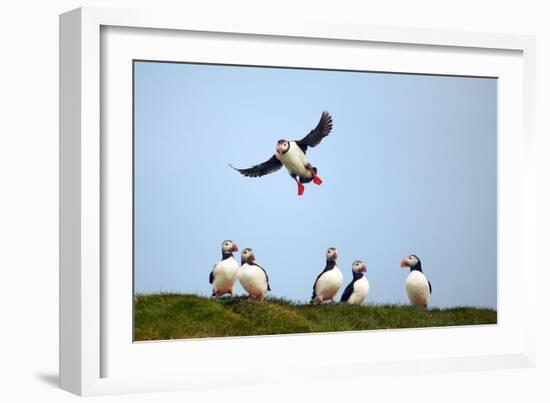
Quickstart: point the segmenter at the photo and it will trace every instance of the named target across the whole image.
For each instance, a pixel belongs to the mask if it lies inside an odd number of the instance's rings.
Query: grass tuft
[[[189,294],[156,294],[154,295],[137,295],[135,299],[135,328],[134,339],[138,341],[237,336],[364,330],[497,324],[497,314],[495,310],[472,307],[459,307],[448,309],[421,309],[404,305],[380,305],[372,304],[353,306],[339,304],[309,305],[277,298],[269,299],[263,304],[252,303],[243,298],[222,298],[217,300]]]

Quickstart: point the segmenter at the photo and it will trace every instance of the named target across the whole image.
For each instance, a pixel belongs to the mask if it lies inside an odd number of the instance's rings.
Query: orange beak
[[[361,270],[361,272],[367,272],[367,266],[364,264],[363,263]]]
[[[238,248],[236,244],[233,244],[232,249],[233,252],[237,252],[238,250]]]
[[[404,268],[408,267],[408,265],[405,259],[403,259],[400,264],[401,269],[402,268]]]

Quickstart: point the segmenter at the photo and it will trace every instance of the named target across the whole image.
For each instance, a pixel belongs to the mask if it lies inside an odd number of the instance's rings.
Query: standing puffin
[[[423,273],[420,259],[415,255],[410,255],[403,259],[400,264],[401,268],[410,267],[410,273],[407,278],[405,285],[409,300],[411,304],[420,307],[427,308],[432,290],[431,284]]]
[[[361,261],[358,260],[353,263],[352,268],[353,279],[350,283],[345,289],[341,298],[341,302],[346,303],[353,305],[361,305],[367,296],[369,291],[370,287],[369,283],[366,277],[363,273],[367,272],[367,266]]]
[[[343,276],[339,268],[336,266],[337,252],[336,248],[330,247],[326,253],[326,265],[324,269],[317,278],[313,286],[313,292],[310,303],[323,303],[324,301],[331,300],[336,303],[335,296],[342,284]]]
[[[231,166],[243,175],[249,177],[260,177],[276,171],[284,165],[292,178],[297,183],[298,189],[298,195],[301,196],[304,192],[304,183],[308,183],[312,181],[317,185],[321,185],[322,181],[317,175],[317,168],[312,166],[305,155],[308,148],[317,146],[332,130],[332,116],[326,111],[322,113],[319,123],[315,128],[308,133],[305,137],[298,141],[278,140],[276,147],[276,152],[269,160],[246,169],[238,169]]]
[[[249,295],[249,299],[256,296],[260,303],[264,303],[265,294],[271,290],[267,273],[262,267],[255,263],[255,259],[256,259],[254,251],[250,248],[244,248],[241,254],[241,266],[238,275],[239,282]]]
[[[239,251],[237,246],[232,240],[224,240],[221,245],[222,253],[222,260],[215,264],[209,276],[209,283],[212,284],[212,296],[217,297],[229,293],[232,298],[235,291],[233,291],[237,278],[239,265],[233,256],[233,252]]]

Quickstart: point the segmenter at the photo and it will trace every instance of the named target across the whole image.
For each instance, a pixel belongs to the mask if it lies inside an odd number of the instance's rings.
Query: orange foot
[[[299,182],[297,182],[298,188],[298,196],[302,196],[304,192],[305,188],[303,184]]]

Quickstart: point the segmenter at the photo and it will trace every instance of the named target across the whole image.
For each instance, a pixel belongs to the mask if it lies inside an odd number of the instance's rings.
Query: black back
[[[422,272],[422,263],[420,259],[415,255],[410,255],[414,257],[418,260],[418,263],[414,266],[410,267],[410,271],[417,271]]]
[[[410,268],[410,271],[418,271],[422,273],[423,273],[422,266],[422,264],[420,260],[417,255],[411,255],[417,258],[418,262],[416,265]],[[430,295],[432,292],[432,286],[429,280],[427,280],[428,282]]]
[[[352,271],[353,276],[353,280],[348,284],[343,293],[341,298],[341,302],[347,302],[353,293],[354,288],[354,284],[355,282],[363,277],[363,273],[357,273]]]
[[[255,266],[256,266],[261,269],[264,273],[266,278],[267,286],[267,290],[270,291],[271,291],[270,285],[269,282],[269,278],[267,273],[265,269],[259,265],[255,263],[248,263]]]
[[[209,283],[212,284],[213,284],[214,278],[214,271],[213,269],[210,273],[209,278]]]

